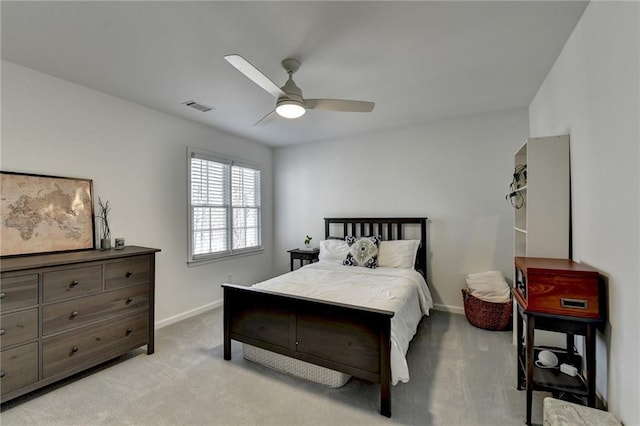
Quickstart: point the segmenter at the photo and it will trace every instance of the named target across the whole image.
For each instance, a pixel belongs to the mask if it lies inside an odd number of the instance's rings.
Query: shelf
[[[557,368],[542,368],[534,366],[533,390],[545,391],[555,393],[560,392],[572,394],[579,398],[588,396],[588,390],[584,380],[580,374],[573,377],[563,373]],[[525,371],[525,362],[520,358],[519,361],[521,369]],[[526,388],[526,379],[521,385]]]
[[[513,207],[513,252],[515,257],[544,257],[565,259],[571,257],[570,244],[570,221],[571,217],[569,135],[527,138],[514,155],[512,165],[514,174],[526,167],[526,175],[521,172],[517,179],[513,174],[507,198]],[[595,371],[587,371],[583,377],[566,375],[557,369],[542,369],[534,364],[542,344],[558,345],[556,336],[550,336],[546,331],[553,331],[566,335],[567,346],[573,345],[574,335],[583,335],[589,343],[584,360],[571,350],[569,355],[566,350],[558,354],[559,362],[577,366],[582,373],[583,361],[588,361],[583,368],[595,370],[592,363],[595,359],[595,325],[580,318],[571,318],[525,310],[522,306],[539,309],[539,305],[523,297],[523,292],[532,295],[527,289],[518,291],[513,288],[514,302],[519,304],[514,320],[514,343],[518,346],[517,385],[519,390],[526,389],[527,394],[526,411],[526,424],[531,424],[533,391],[548,391],[557,398],[564,397],[580,399],[591,406],[595,405]],[[532,351],[533,360],[527,360],[527,344]],[[513,283],[517,283],[518,269],[514,268]],[[526,383],[528,374],[532,383]],[[534,346],[537,338],[539,346]]]
[[[536,366],[534,368],[534,373],[533,386],[534,390],[541,390],[555,392],[565,392],[580,396],[588,396],[588,392],[586,384],[580,375],[573,377],[560,372],[559,368],[547,369]]]
[[[513,224],[514,228],[513,249],[515,256],[529,256],[561,258],[570,258],[570,176],[569,135],[555,136],[530,138],[526,139],[513,156],[512,169],[514,173],[519,166],[526,166],[526,178],[522,175],[513,185],[520,188],[509,187],[508,201],[513,207]],[[521,208],[515,209],[516,204]]]

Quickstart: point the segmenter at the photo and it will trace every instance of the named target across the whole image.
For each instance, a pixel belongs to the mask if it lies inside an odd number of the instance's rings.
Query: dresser
[[[130,246],[120,250],[96,250],[7,258],[0,261],[0,348],[1,352],[0,377],[1,401],[4,402],[126,353],[147,344],[147,354],[154,353],[154,294],[155,254],[159,249]]]

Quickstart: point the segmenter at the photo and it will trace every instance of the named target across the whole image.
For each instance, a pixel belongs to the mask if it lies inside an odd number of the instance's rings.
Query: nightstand
[[[300,267],[302,267],[305,260],[311,263],[319,261],[319,248],[309,249],[300,249],[298,248],[287,251],[290,253],[291,271],[295,270],[294,269],[294,260],[300,260]]]
[[[516,315],[517,370],[517,390],[526,389],[526,424],[531,425],[532,392],[538,390],[551,392],[556,398],[563,394],[572,396],[576,401],[580,401],[591,407],[596,406],[596,330],[604,325],[606,313],[606,289],[598,271],[586,265],[577,263],[567,259],[554,259],[523,257],[516,257],[514,261],[515,267],[515,281],[511,290],[517,304]],[[561,372],[556,368],[542,368],[535,363],[541,350],[551,350],[557,357],[560,363],[565,363],[578,368],[578,375],[570,376]],[[534,346],[535,329],[557,332],[566,334],[566,349]],[[582,373],[583,358],[575,350],[574,334],[585,336],[586,377]]]

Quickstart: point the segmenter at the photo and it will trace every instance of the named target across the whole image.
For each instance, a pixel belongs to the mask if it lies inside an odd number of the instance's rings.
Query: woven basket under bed
[[[465,315],[469,323],[479,328],[498,331],[509,330],[512,328],[512,301],[501,303],[494,303],[485,301],[473,296],[467,288],[462,288],[462,294],[463,298]]]

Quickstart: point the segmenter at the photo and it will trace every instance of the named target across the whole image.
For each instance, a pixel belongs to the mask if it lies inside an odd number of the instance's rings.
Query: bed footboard
[[[380,384],[381,414],[391,418],[391,391],[390,336],[392,312],[287,295],[235,284],[223,284],[224,294],[224,359],[231,360],[231,339],[345,373],[366,380]]]

